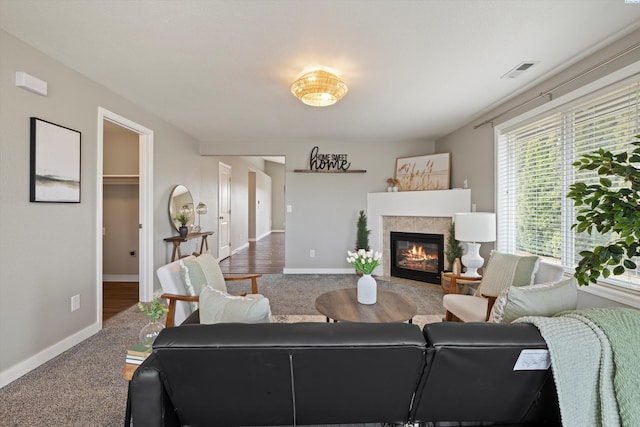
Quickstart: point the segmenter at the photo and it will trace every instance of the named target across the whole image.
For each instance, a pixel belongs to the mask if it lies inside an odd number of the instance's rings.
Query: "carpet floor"
[[[147,320],[134,306],[105,322],[100,332],[1,389],[0,394],[0,424],[4,426],[83,426],[123,426],[128,383],[121,377],[126,348],[137,341],[139,332]],[[259,281],[259,291],[270,299],[274,321],[286,323],[304,321],[325,322],[325,317],[318,314],[314,307],[315,298],[326,291],[356,286],[357,277],[350,275],[264,275]],[[442,305],[442,291],[440,286],[402,280],[388,281],[377,279],[379,289],[397,292],[411,299],[417,304],[418,313],[413,322],[421,327],[425,324],[440,321],[444,313]],[[233,293],[246,291],[241,284],[233,281],[228,290]]]

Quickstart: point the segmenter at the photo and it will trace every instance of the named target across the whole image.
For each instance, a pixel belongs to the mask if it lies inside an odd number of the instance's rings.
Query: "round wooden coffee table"
[[[412,319],[417,313],[417,307],[414,302],[396,293],[388,291],[377,291],[377,300],[376,304],[370,305],[361,304],[357,302],[357,292],[356,288],[346,288],[327,292],[319,296],[315,302],[315,307],[319,312],[327,317],[327,323],[332,319],[335,321],[344,321],[373,323],[394,322],[407,322],[412,323]]]

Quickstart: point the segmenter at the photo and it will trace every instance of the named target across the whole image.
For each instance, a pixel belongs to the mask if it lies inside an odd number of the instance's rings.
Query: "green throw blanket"
[[[557,390],[563,426],[567,427],[600,426],[640,426],[640,310],[617,308],[604,308],[600,309],[580,310],[561,313],[553,317],[524,317],[516,321],[531,323],[537,326],[546,342],[550,352],[553,375]]]

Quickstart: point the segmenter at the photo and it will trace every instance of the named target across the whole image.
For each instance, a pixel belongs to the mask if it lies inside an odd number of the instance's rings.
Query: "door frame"
[[[153,139],[153,131],[128,119],[102,107],[98,107],[97,128],[96,202],[96,276],[97,322],[102,328],[103,244],[103,163],[104,133],[103,124],[105,120],[139,134],[139,275],[139,301],[151,301],[153,293]]]

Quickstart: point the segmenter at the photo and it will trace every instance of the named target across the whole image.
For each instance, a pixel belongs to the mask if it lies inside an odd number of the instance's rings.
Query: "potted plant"
[[[387,191],[390,192],[394,191],[398,191],[399,180],[398,180],[394,178],[389,178],[386,180],[387,184]]]
[[[374,270],[380,265],[382,255],[379,251],[374,252],[369,250],[359,249],[355,252],[347,251],[348,256],[347,261],[354,267],[361,277],[357,281],[357,299],[360,304],[375,304],[377,300],[377,284],[375,280],[371,275]]]
[[[168,308],[157,299],[159,298],[154,298],[150,303],[146,303],[139,302],[138,305],[139,309],[149,318],[149,323],[142,328],[139,335],[140,341],[146,346],[150,347],[157,336],[164,327],[164,326],[159,320],[168,312]]]
[[[367,229],[367,217],[362,209],[359,213],[359,215],[357,223],[356,250],[363,249],[366,251],[370,251],[369,242],[369,235],[371,230]]]
[[[463,249],[459,241],[455,239],[455,223],[452,222],[448,229],[448,235],[447,244],[445,250],[445,254],[447,261],[447,271],[453,271],[453,267],[456,260],[462,257],[463,253]],[[459,271],[455,273],[459,273]]]
[[[580,285],[594,284],[601,275],[604,279],[612,274],[621,275],[628,269],[634,269],[638,267],[632,258],[640,255],[640,135],[636,135],[637,140],[631,142],[632,150],[613,153],[602,148],[593,153],[583,155],[574,165],[579,170],[596,171],[599,178],[598,183],[588,184],[584,182],[577,182],[571,185],[567,197],[573,199],[576,207],[582,207],[577,211],[576,222],[571,226],[579,233],[585,231],[591,235],[594,231],[603,235],[610,233],[611,239],[608,243],[596,246],[593,250],[586,250],[579,253],[582,258],[577,265],[574,275]]]
[[[186,225],[191,217],[185,212],[182,211],[178,213],[178,214],[174,219],[180,223],[181,227],[179,228],[179,232],[181,237],[186,237],[188,233],[188,228]]]

